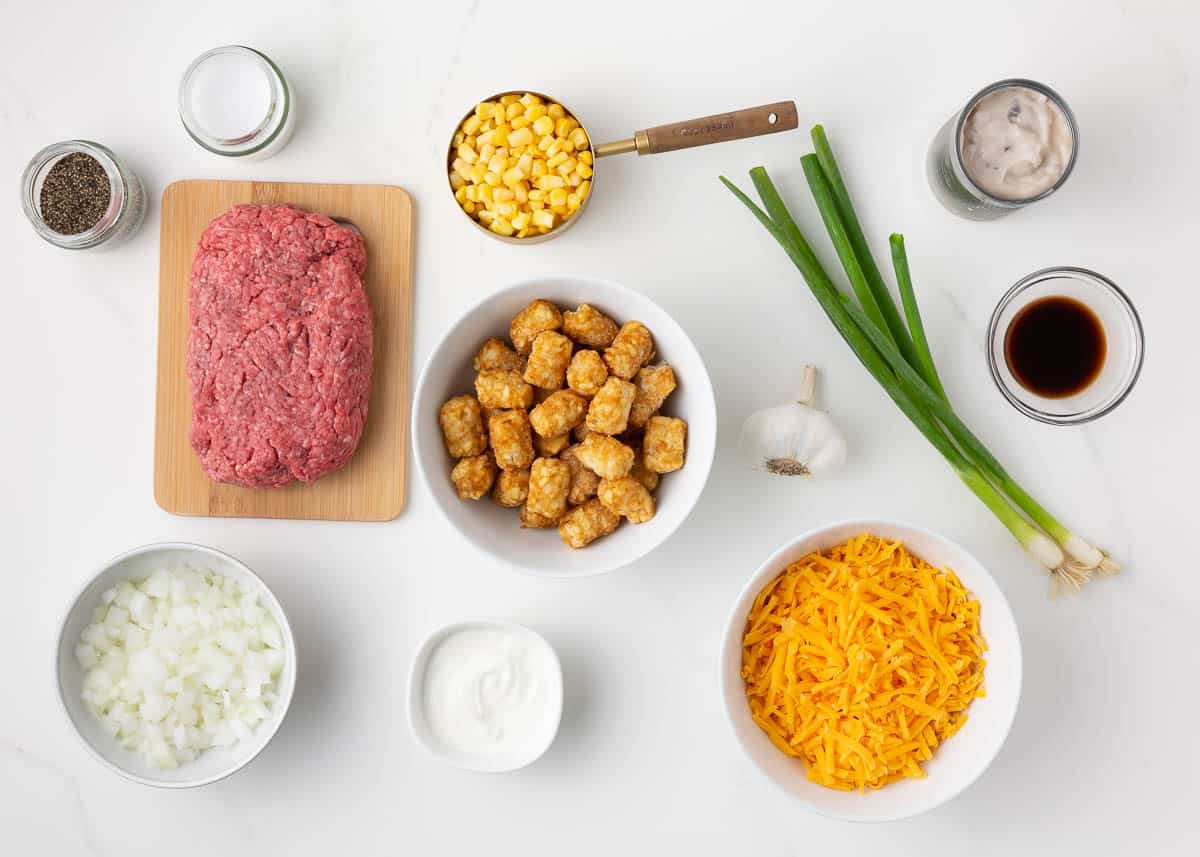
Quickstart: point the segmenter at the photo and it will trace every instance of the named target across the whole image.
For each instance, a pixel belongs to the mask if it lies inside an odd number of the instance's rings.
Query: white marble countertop
[[[1200,297],[1189,258],[1196,241],[1200,138],[1200,5],[1178,2],[1016,0],[981,10],[960,3],[613,3],[523,11],[501,3],[127,2],[13,3],[0,30],[0,153],[9,186],[0,217],[5,253],[3,460],[0,674],[8,676],[0,710],[0,854],[116,855],[681,853],[803,855],[889,848],[900,855],[1153,854],[1190,840],[1194,810],[1200,577],[1186,547],[1194,530],[1197,338]],[[414,375],[444,328],[469,303],[514,278],[558,272],[593,274],[638,287],[671,311],[707,355],[719,401],[721,437],[711,482],[689,522],[662,548],[626,571],[584,581],[542,581],[492,566],[456,537],[413,475],[405,514],[385,525],[176,518],[158,510],[151,494],[159,196],[166,183],[186,177],[397,183],[412,192],[418,210]],[[858,827],[806,815],[769,787],[740,755],[721,713],[715,666],[725,613],[748,574],[777,544],[818,523],[865,514],[906,519],[957,539],[991,568],[1014,607],[1026,650],[1024,695],[1012,734],[994,766],[961,797],[928,815],[897,825]],[[174,538],[227,549],[261,572],[288,607],[304,663],[293,710],[265,755],[231,780],[182,794],[153,790],[120,780],[89,757],[56,709],[52,647],[67,600],[102,561],[131,546]],[[833,333],[790,264],[715,180],[766,164],[831,259],[800,174],[806,127],[820,120],[834,139],[873,241],[904,230],[936,357],[960,411],[1036,494],[1123,559],[1128,573],[1058,601],[1014,542],[895,409]],[[624,158],[608,167],[585,222],[559,241],[521,251],[468,231],[443,192],[442,150],[455,118],[479,96],[507,86],[542,88],[569,102],[605,140],[657,123],[788,98],[799,104],[801,132],[652,158]],[[434,761],[409,738],[402,705],[410,655],[431,626],[477,613],[509,618],[542,630],[564,657],[567,699],[562,731],[547,757],[516,775],[472,776]],[[992,386],[982,352],[986,320],[1002,291],[1027,272],[1059,263],[1093,267],[1127,288],[1145,323],[1149,353],[1140,385],[1121,409],[1087,428],[1055,429],[1023,419]],[[1077,172],[1056,198],[1001,222],[975,225],[944,213],[925,186],[922,157],[935,130],[978,86],[1009,75],[1043,79],[1068,97],[1083,129]],[[106,143],[136,167],[154,200],[144,229],[128,244],[106,255],[58,252],[32,234],[17,205],[17,177],[39,147],[78,135]],[[299,91],[303,114],[291,145],[270,162],[230,165],[191,144],[174,114],[176,80],[194,54],[233,40],[257,46],[278,60]],[[838,478],[796,486],[742,471],[731,447],[746,413],[786,397],[807,360],[824,368],[826,403],[850,435],[852,462]]]

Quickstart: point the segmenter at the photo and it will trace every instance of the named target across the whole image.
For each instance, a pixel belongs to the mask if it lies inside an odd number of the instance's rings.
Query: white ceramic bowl
[[[415,739],[434,756],[460,769],[488,773],[501,773],[522,769],[540,758],[553,743],[560,723],[563,703],[563,681],[560,661],[552,646],[539,634],[526,626],[494,619],[475,619],[453,623],[431,633],[418,648],[409,676],[408,691],[408,711],[410,728]],[[439,645],[451,635],[465,630],[495,630],[515,635],[540,652],[545,660],[552,665],[545,688],[548,709],[541,733],[525,748],[516,748],[510,752],[486,757],[468,753],[446,746],[429,723],[426,714],[424,691],[427,665]]]
[[[533,279],[504,288],[471,307],[449,328],[428,359],[419,381],[414,404],[412,430],[417,467],[439,507],[456,529],[480,550],[516,568],[546,577],[581,577],[610,571],[632,563],[665,541],[684,521],[701,495],[709,474],[716,445],[717,420],[715,400],[709,376],[700,354],[681,327],[648,297],[613,282],[570,276]],[[679,384],[665,404],[662,413],[684,419],[688,423],[687,456],[683,469],[664,476],[656,494],[657,514],[651,521],[640,525],[623,524],[617,532],[581,550],[571,550],[561,540],[556,530],[520,530],[517,510],[500,508],[486,496],[475,502],[459,500],[448,477],[453,464],[445,449],[438,420],[440,407],[451,396],[474,392],[472,360],[480,345],[491,336],[507,339],[511,319],[534,299],[546,298],[565,310],[589,302],[621,324],[631,320],[642,321],[654,335],[657,358],[673,366]]]
[[[158,543],[135,548],[106,563],[76,596],[62,624],[55,657],[59,694],[66,715],[89,751],[106,766],[127,778],[146,785],[168,788],[188,788],[216,782],[240,770],[262,751],[279,728],[291,702],[295,686],[297,665],[295,641],[281,605],[262,580],[243,563],[215,549],[188,543]],[[251,741],[241,741],[232,747],[207,749],[193,761],[172,770],[161,770],[149,764],[138,753],[120,747],[89,711],[81,697],[83,672],[73,652],[84,628],[90,623],[93,609],[101,602],[101,593],[125,580],[145,578],[159,568],[189,565],[249,583],[260,591],[260,604],[270,612],[281,632],[287,657],[277,684],[278,699],[269,718],[258,725]]]
[[[977,779],[997,755],[1007,736],[1017,711],[1022,675],[1022,656],[1017,627],[1006,599],[988,572],[972,555],[949,539],[927,530],[899,522],[867,519],[840,522],[809,531],[775,552],[751,577],[738,598],[729,617],[722,648],[720,681],[726,711],[739,745],[753,764],[772,782],[806,808],[825,816],[850,821],[873,822],[900,820],[928,811],[955,797]],[[804,761],[788,757],[775,748],[751,717],[741,676],[741,641],[750,607],[760,590],[792,562],[813,551],[829,548],[863,532],[903,542],[911,552],[937,567],[950,567],[981,604],[981,630],[989,644],[985,674],[987,696],[971,703],[968,720],[959,732],[937,749],[933,758],[924,764],[926,778],[901,780],[878,790],[863,793],[836,791],[808,781]]]

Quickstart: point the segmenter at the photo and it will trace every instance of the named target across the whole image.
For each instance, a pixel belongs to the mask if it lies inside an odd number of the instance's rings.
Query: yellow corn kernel
[[[573,130],[579,127],[579,123],[574,119],[568,116],[565,116],[557,120],[555,128],[556,137],[564,138],[568,136]]]
[[[531,234],[530,229],[526,228],[527,229],[523,229],[516,233],[516,238],[523,238],[527,237]]]
[[[501,185],[501,181],[499,175],[493,171],[487,171],[482,181],[494,187]]]
[[[547,108],[544,104],[538,103],[529,105],[526,108],[523,115],[532,122],[547,115]]]
[[[506,118],[506,106],[502,103],[498,104],[493,104],[491,115],[491,118],[498,123],[504,122]]]
[[[511,130],[507,123],[503,123],[492,130],[492,136],[491,140],[498,149],[508,146],[508,137]]]
[[[525,153],[518,159],[517,166],[519,168],[527,175],[532,171],[533,157],[529,153]]]
[[[581,201],[587,196],[590,191],[591,183],[589,180],[583,180],[576,191],[580,197]]]
[[[563,152],[558,152],[558,153],[549,158],[547,162],[547,166],[552,169],[557,167],[568,159],[569,156]]]
[[[471,186],[463,184],[456,189],[454,195],[456,200],[460,203],[464,202],[468,200],[468,193]]]
[[[585,148],[588,144],[588,138],[586,133],[582,127],[578,127],[571,131],[569,138],[576,148],[577,149]]]
[[[452,146],[457,147],[465,142],[466,136],[463,132],[459,131],[454,136]]]
[[[515,214],[517,211],[516,205],[511,202],[498,202],[491,208],[498,216],[508,218]]]
[[[491,157],[487,164],[488,171],[499,174],[505,170],[507,165],[507,159],[498,152]]]
[[[561,104],[555,103],[551,103],[548,107],[547,113],[551,118],[558,119],[565,116],[565,110]]]
[[[578,210],[582,204],[582,200],[577,193],[572,193],[567,195],[567,200],[566,202],[568,210],[573,211]]]
[[[475,109],[475,115],[482,119],[489,118],[495,105],[495,102],[486,101],[478,103]]]
[[[576,160],[572,157],[568,156],[555,170],[565,177],[568,176],[575,171],[578,164]]]
[[[478,151],[479,159],[486,164],[494,155],[496,151],[495,147],[491,143],[481,144]]]
[[[541,227],[547,230],[552,229],[555,225],[556,221],[556,217],[552,212],[545,210],[535,211],[532,215],[532,221],[535,226]]]
[[[569,153],[574,153],[575,147],[569,138],[564,138],[559,141],[561,151]]]
[[[567,191],[560,187],[550,191],[547,197],[549,203],[552,207],[557,206],[562,206],[566,204],[567,196]]]
[[[501,96],[498,101],[505,106],[510,105],[519,101],[520,96],[514,93],[512,93]]]
[[[482,182],[487,171],[485,166],[477,163],[469,169],[469,180],[476,184]]]
[[[527,145],[532,142],[534,138],[532,132],[527,126],[513,131],[508,134],[508,142],[510,146],[522,146]]]
[[[452,165],[453,169],[465,180],[470,180],[469,167],[460,159],[456,159]]]
[[[530,200],[528,204],[530,210],[535,212],[544,209],[544,202],[540,200]]]
[[[487,225],[491,223],[495,217],[495,213],[485,209],[478,211],[476,216],[480,223]]]
[[[473,164],[478,158],[478,154],[471,146],[464,142],[458,146],[457,151],[458,156],[464,160],[468,164]]]
[[[490,225],[489,228],[496,233],[507,236],[511,236],[514,231],[509,221],[503,217],[496,217]]]
[[[544,137],[553,133],[555,121],[549,116],[543,116],[533,121],[532,126],[535,133],[540,137]]]
[[[493,189],[491,194],[492,198],[495,202],[505,202],[513,200],[515,197],[515,191],[508,187],[498,187]]]
[[[547,163],[544,159],[538,159],[533,162],[531,170],[531,174],[534,178],[548,174],[549,170]]]
[[[528,194],[529,200],[534,201],[540,201],[544,199],[547,193],[545,190],[535,188],[529,191]]]
[[[462,203],[463,210],[470,214],[474,214],[476,210],[476,205],[469,201]]]
[[[476,139],[477,144],[482,148],[494,145],[495,129],[491,128],[479,134]]]
[[[515,118],[523,115],[524,107],[518,102],[515,102],[507,104],[505,119],[510,121]]]
[[[562,149],[563,140],[555,137],[549,147],[544,150],[547,157],[550,158],[560,153]]]
[[[538,96],[531,93],[526,93],[519,98],[521,104],[527,107],[534,105],[538,105],[542,104],[542,99]]]
[[[514,166],[502,174],[502,180],[505,185],[512,186],[520,182],[526,177],[524,172]]]
[[[578,152],[577,159],[590,167],[593,163],[593,158],[592,154],[588,149]]]
[[[520,115],[511,120],[511,124],[514,129],[517,129],[531,125],[531,120],[527,119],[524,115]]]
[[[576,168],[576,172],[581,178],[586,179],[590,178],[593,174],[593,170],[587,163],[583,161],[582,155],[587,153],[581,153],[579,160],[580,162]]]
[[[538,178],[536,183],[537,187],[543,190],[550,190],[556,188],[560,188],[564,187],[566,183],[562,177],[557,175],[548,174]]]
[[[470,135],[476,134],[479,130],[482,124],[482,120],[480,116],[476,115],[472,115],[465,120],[462,126],[463,133]]]
[[[511,222],[514,229],[519,230],[523,230],[530,224],[532,215],[526,212],[521,212],[512,217]]]
[[[577,187],[581,184],[583,180],[578,173],[573,173],[566,177],[566,185],[572,187]]]
[[[512,190],[518,203],[525,204],[528,200],[529,187],[527,183],[523,181],[513,187]]]
[[[489,205],[492,203],[496,189],[487,184],[480,184],[475,186],[476,190],[476,196],[479,201]]]
[[[461,187],[465,186],[465,180],[457,171],[451,172],[449,178],[452,189],[457,190]]]
[[[476,185],[464,186],[465,195],[465,199],[472,202],[480,202]]]

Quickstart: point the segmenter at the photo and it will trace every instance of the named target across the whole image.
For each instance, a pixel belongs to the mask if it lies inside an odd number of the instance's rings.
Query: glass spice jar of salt
[[[289,140],[295,124],[296,108],[294,95],[279,67],[265,54],[245,46],[229,45],[207,50],[190,64],[180,83],[178,97],[179,116],[186,131],[196,143],[206,150],[225,157],[260,160],[277,154]]]
[[[48,146],[32,157],[23,174],[21,185],[22,207],[36,233],[46,241],[60,248],[82,250],[112,247],[129,238],[143,222],[146,208],[144,189],[138,176],[110,150],[101,144],[84,140],[70,140]]]

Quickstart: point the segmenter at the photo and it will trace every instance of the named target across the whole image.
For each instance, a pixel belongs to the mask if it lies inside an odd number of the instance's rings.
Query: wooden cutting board
[[[413,231],[411,198],[403,189],[394,186],[187,180],[168,185],[162,198],[157,391],[154,481],[155,500],[162,509],[180,515],[370,521],[387,521],[399,515],[404,505],[408,428]],[[312,483],[293,483],[281,489],[251,489],[215,483],[205,475],[189,442],[191,403],[185,361],[189,326],[188,280],[196,245],[203,230],[213,218],[239,203],[286,203],[355,225],[365,238],[368,259],[365,285],[375,318],[373,384],[364,435],[354,456],[345,467]]]

